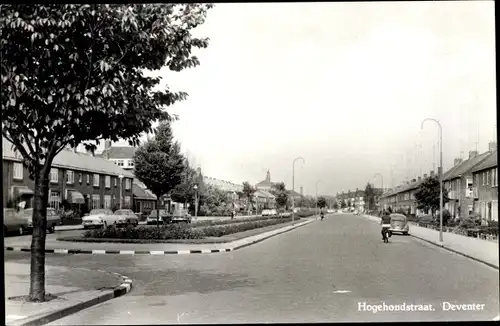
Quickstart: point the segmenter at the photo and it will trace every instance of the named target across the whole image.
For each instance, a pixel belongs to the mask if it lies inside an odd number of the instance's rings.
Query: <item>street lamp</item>
[[[123,186],[122,181],[124,177],[124,176],[120,174],[118,177],[120,181],[120,194],[119,196],[120,204],[119,206],[121,210],[122,208],[122,201],[123,203],[122,196],[122,188]]]
[[[195,219],[197,218],[198,206],[198,194],[197,189],[198,191],[198,186],[195,184],[193,187],[195,191],[195,209],[194,211]]]
[[[380,176],[382,185],[382,195],[384,192],[384,188],[383,175],[382,175],[379,173],[375,173],[374,175],[374,179],[376,176]],[[385,211],[385,204],[383,208]]]
[[[439,148],[440,152],[440,161],[439,172],[440,196],[440,224],[439,241],[443,243],[443,188],[442,190],[443,186],[442,184],[443,182],[443,178],[442,151],[443,144],[442,139],[442,127],[439,121],[435,119],[429,118],[427,118],[422,121],[421,126],[421,130],[423,130],[424,124],[427,121],[434,121],[439,127],[439,132],[440,144]]]
[[[292,226],[294,223],[295,205],[294,194],[294,172],[295,168],[294,168],[296,160],[302,160],[303,164],[305,164],[305,160],[301,157],[298,157],[294,159],[292,166]]]
[[[317,191],[318,185],[321,181],[322,184],[324,182],[320,180],[319,179],[316,183],[315,187],[316,191],[316,213],[318,213],[318,189]]]

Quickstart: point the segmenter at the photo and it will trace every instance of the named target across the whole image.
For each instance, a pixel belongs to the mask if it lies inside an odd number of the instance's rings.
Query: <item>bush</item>
[[[290,222],[291,218],[271,219],[239,223],[235,223],[224,225],[212,225],[205,227],[201,227],[193,228],[189,225],[183,225],[177,224],[160,226],[160,228],[143,227],[143,226],[138,227],[116,228],[113,226],[106,229],[89,230],[84,233],[84,238],[117,239],[133,239],[156,240],[185,239],[201,239],[207,237],[220,237],[225,235],[237,233],[259,228]],[[295,219],[299,220],[300,218]]]
[[[302,218],[309,217],[314,215],[314,212],[310,211],[299,211],[299,212],[295,214],[298,217]]]

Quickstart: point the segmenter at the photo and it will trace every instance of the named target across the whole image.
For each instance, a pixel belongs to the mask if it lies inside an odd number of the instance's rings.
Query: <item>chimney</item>
[[[104,148],[105,150],[110,148],[111,146],[111,140],[107,140],[106,139]]]
[[[478,152],[476,151],[469,151],[469,159],[471,159],[477,156],[478,154]]]
[[[430,176],[433,177],[434,175],[434,171],[430,171]]]
[[[461,163],[462,163],[462,158],[455,158],[454,161],[454,166],[456,166]]]
[[[492,152],[497,150],[497,146],[496,142],[492,141],[493,142],[489,142],[489,152]]]

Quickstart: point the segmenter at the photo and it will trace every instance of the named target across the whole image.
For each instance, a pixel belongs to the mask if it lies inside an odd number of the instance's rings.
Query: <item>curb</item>
[[[103,255],[107,254],[122,255],[160,255],[183,254],[207,254],[227,252],[234,251],[253,244],[257,243],[274,236],[287,232],[296,228],[313,222],[315,219],[312,220],[304,221],[294,225],[288,229],[280,231],[257,240],[251,241],[235,247],[220,249],[209,249],[187,250],[162,251],[154,250],[149,251],[147,250],[93,250],[71,249],[45,249],[45,253],[62,254],[80,254]],[[31,252],[31,248],[17,247],[6,247],[3,248],[7,251],[20,252]],[[246,238],[234,241],[241,241]],[[283,228],[288,228],[288,226]]]
[[[98,296],[88,300],[80,302],[72,306],[67,307],[43,314],[15,321],[16,322],[9,323],[9,326],[40,326],[76,313],[82,310],[104,302],[124,295],[131,291],[132,287],[132,280],[127,277],[117,273],[111,273],[122,278],[122,283],[112,290],[108,290]]]
[[[432,241],[415,235],[411,233],[409,233],[409,235],[420,240],[444,249],[451,252],[455,253],[475,261],[486,265],[499,271],[499,267],[493,264],[467,254],[461,252],[446,246],[443,244],[437,243]],[[373,218],[374,217],[368,215],[369,217]]]

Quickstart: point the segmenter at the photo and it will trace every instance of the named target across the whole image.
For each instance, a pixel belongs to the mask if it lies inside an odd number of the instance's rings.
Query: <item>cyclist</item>
[[[389,230],[391,226],[390,224],[390,220],[391,220],[389,212],[386,210],[385,209],[383,216],[381,217],[381,221],[380,223],[382,227],[381,229],[382,239],[383,241],[387,243],[388,242],[388,238],[387,235],[391,233],[390,232]]]

